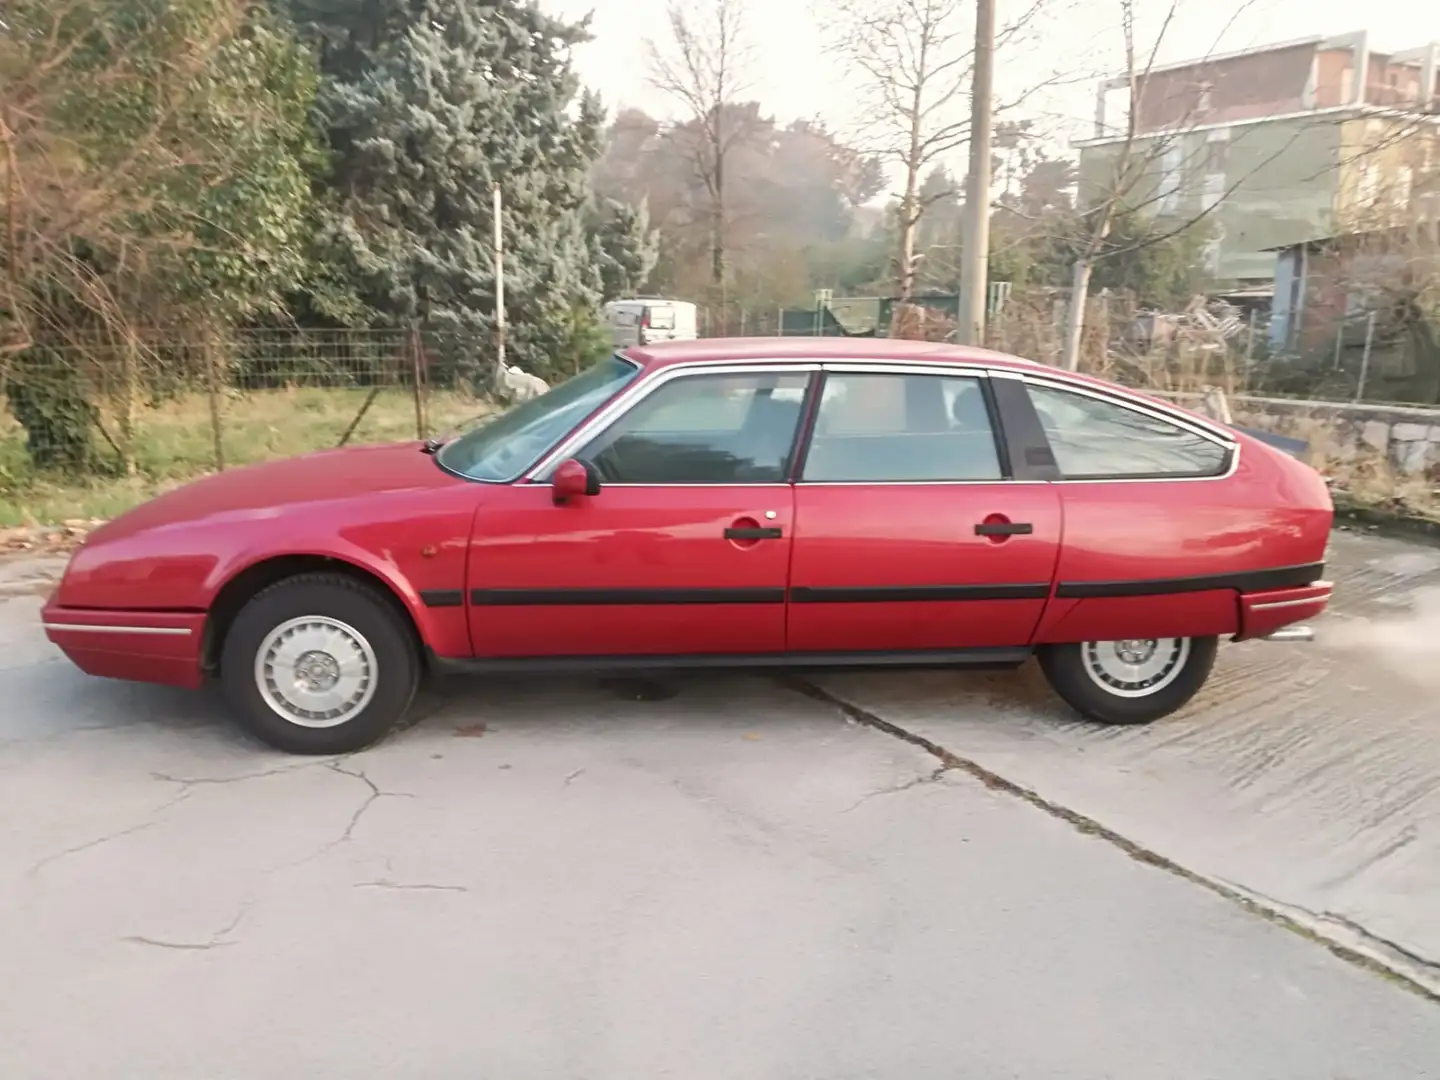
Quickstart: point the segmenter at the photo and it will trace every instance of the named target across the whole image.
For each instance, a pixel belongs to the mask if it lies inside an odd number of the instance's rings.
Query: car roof
[[[898,339],[798,336],[786,337],[713,338],[653,343],[624,349],[622,355],[648,368],[680,364],[729,361],[744,362],[793,362],[797,360],[831,361],[848,360],[900,363],[921,360],[929,362],[1032,368],[1039,366],[1036,362],[985,349],[942,343]]]

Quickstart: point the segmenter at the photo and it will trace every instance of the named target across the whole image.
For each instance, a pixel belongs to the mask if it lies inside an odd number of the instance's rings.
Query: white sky
[[[1178,13],[1158,51],[1160,63],[1316,35],[1369,30],[1372,48],[1383,51],[1414,47],[1440,38],[1440,5],[1426,0],[1373,0],[1361,6],[1349,0],[1241,0],[1179,0]],[[1006,87],[1034,86],[1056,71],[1065,73],[1067,85],[1054,87],[1034,103],[1044,122],[1063,141],[1066,133],[1084,138],[1093,129],[1095,77],[1122,69],[1118,0],[1052,0],[1037,41],[997,56],[997,92],[1003,101]],[[841,132],[851,130],[857,121],[843,66],[823,53],[813,12],[816,0],[749,0],[747,27],[757,59],[752,96],[783,123],[798,117],[819,117]],[[666,0],[539,0],[544,9],[573,20],[593,10],[592,31],[596,39],[578,51],[576,61],[584,80],[601,94],[608,109],[632,104],[660,117],[674,113],[673,104],[649,85],[645,37],[666,37]],[[1137,0],[1142,50],[1151,47],[1168,0]],[[1029,7],[1032,0],[998,0],[998,23]],[[710,0],[685,0],[701,6]]]

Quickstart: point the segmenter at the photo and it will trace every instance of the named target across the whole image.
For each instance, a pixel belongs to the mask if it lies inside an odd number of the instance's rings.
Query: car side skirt
[[[434,672],[453,675],[538,672],[575,672],[612,673],[618,671],[783,670],[788,671],[928,668],[1011,669],[1024,663],[1034,652],[1029,646],[1006,648],[866,652],[693,655],[615,655],[478,658],[468,659],[429,657]]]

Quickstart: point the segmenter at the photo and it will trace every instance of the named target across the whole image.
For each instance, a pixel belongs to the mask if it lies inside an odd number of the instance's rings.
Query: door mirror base
[[[552,499],[556,505],[564,505],[577,498],[594,496],[599,494],[601,486],[598,472],[592,464],[577,458],[571,458],[561,463],[556,469],[552,477]]]

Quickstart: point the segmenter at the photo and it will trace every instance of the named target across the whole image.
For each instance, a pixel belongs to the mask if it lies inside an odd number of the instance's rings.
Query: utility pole
[[[503,205],[501,188],[497,180],[493,188],[493,270],[495,285],[496,372],[495,379],[497,390],[502,386],[507,371],[506,356],[506,334],[502,216]]]
[[[960,343],[973,346],[984,346],[987,307],[990,201],[990,181],[993,132],[993,85],[995,22],[995,0],[977,0],[972,91],[969,167],[965,211],[964,249],[962,253],[959,331]]]

